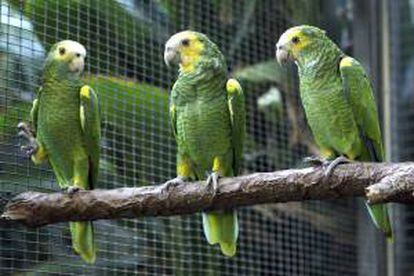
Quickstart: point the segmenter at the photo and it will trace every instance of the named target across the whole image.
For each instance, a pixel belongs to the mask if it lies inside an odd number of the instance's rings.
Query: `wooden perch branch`
[[[267,173],[258,173],[238,177],[221,179],[219,191],[216,195],[205,186],[204,182],[194,182],[171,187],[168,193],[161,193],[161,186],[151,186],[136,188],[124,188],[108,190],[79,191],[72,195],[65,193],[54,193],[50,194],[35,192],[28,192],[20,194],[8,203],[2,216],[3,219],[15,220],[32,227],[66,221],[106,219],[133,218],[143,216],[165,216],[189,214],[205,210],[224,209],[242,206],[269,203],[310,200],[320,200],[350,197],[366,196],[370,203],[392,202],[409,203],[414,203],[414,163],[398,163],[394,164],[378,163],[352,163],[338,166],[328,178],[324,174],[324,169],[320,167],[279,171]]]

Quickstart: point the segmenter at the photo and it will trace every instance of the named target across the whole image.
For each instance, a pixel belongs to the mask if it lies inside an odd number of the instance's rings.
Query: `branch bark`
[[[220,190],[215,194],[205,186],[204,182],[193,182],[171,187],[168,193],[162,193],[161,185],[136,188],[124,188],[109,190],[80,191],[73,194],[61,193],[54,193],[26,192],[17,196],[8,203],[3,214],[2,219],[18,221],[28,226],[35,227],[58,222],[105,219],[134,218],[144,216],[166,216],[190,214],[202,211],[233,208],[243,206],[270,203],[276,203],[294,201],[334,199],[338,198],[366,196],[370,203],[398,202],[403,203],[414,203],[414,163],[352,163],[338,166],[329,177],[325,176],[323,167],[285,170],[267,173],[258,173],[237,177],[220,179]]]

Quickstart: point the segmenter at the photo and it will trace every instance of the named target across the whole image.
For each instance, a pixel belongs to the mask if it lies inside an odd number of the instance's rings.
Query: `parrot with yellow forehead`
[[[179,75],[173,86],[170,97],[170,115],[172,128],[177,144],[177,177],[167,182],[165,186],[191,180],[206,180],[208,188],[212,188],[215,193],[218,189],[218,180],[220,176],[228,177],[238,175],[242,160],[243,142],[245,134],[245,103],[243,91],[236,79],[227,79],[227,66],[223,55],[217,46],[206,35],[192,31],[183,31],[174,35],[166,42],[164,56],[165,63],[169,65],[174,64],[179,65]],[[203,228],[207,241],[211,244],[219,244],[223,254],[227,256],[235,256],[239,229],[237,215],[235,210],[225,210],[223,211],[214,211],[202,214]]]
[[[282,34],[276,45],[276,57],[279,63],[284,64],[291,60],[297,64],[300,83],[300,95],[307,119],[323,159],[323,163],[327,166],[327,175],[340,163],[350,160],[380,162],[384,160],[384,151],[382,142],[377,109],[370,81],[360,63],[353,58],[345,55],[334,42],[329,39],[324,31],[316,27],[305,25],[290,28]],[[375,225],[384,232],[388,240],[392,241],[392,230],[386,205],[382,204],[366,205]]]
[[[27,139],[28,144],[22,147],[36,165],[48,160],[56,176],[58,184],[62,189],[66,189],[70,192],[74,192],[78,189],[93,189],[97,182],[99,165],[99,159],[100,123],[98,98],[92,88],[82,82],[80,76],[83,71],[86,52],[85,47],[76,41],[66,40],[53,45],[47,56],[44,66],[41,86],[38,91],[37,97],[34,101],[31,113],[31,122],[34,129],[24,122],[18,124],[20,130],[19,135]],[[96,250],[94,240],[94,234],[92,222],[70,222],[70,227],[73,249],[88,263],[94,263],[96,258]]]

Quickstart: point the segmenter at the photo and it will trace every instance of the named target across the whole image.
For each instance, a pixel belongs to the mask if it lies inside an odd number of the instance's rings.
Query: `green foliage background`
[[[163,62],[163,44],[171,34],[187,28],[204,32],[221,47],[229,65],[229,74],[240,80],[247,96],[248,112],[248,131],[246,141],[244,172],[266,171],[297,166],[305,154],[315,153],[312,140],[304,125],[303,115],[297,100],[296,82],[293,69],[283,70],[274,60],[274,43],[285,27],[297,24],[319,22],[321,0],[301,1],[299,9],[296,1],[259,1],[255,0],[221,1],[161,0],[157,1],[75,0],[2,0],[2,18],[15,18],[1,21],[0,50],[0,89],[4,91],[0,96],[0,178],[1,196],[7,199],[19,192],[30,190],[54,191],[58,189],[49,166],[35,167],[19,150],[19,141],[16,136],[16,126],[19,121],[28,119],[31,103],[40,80],[44,55],[53,43],[65,39],[74,39],[85,45],[88,51],[87,68],[84,80],[99,93],[103,131],[100,188],[110,188],[159,184],[175,175],[175,143],[170,132],[168,113],[168,92],[176,76],[175,70],[167,69]],[[320,205],[296,204],[288,211],[270,205],[243,209],[241,242],[245,247],[241,257],[230,260],[221,256],[218,249],[207,245],[202,235],[199,215],[182,218],[152,218],[116,221],[98,221],[96,229],[99,252],[96,266],[86,266],[71,250],[67,224],[61,224],[35,229],[26,229],[18,225],[0,224],[0,265],[5,273],[20,271],[33,275],[43,272],[85,274],[112,273],[169,274],[180,275],[191,274],[216,275],[217,271],[238,272],[237,267],[256,272],[266,271],[279,264],[268,264],[263,268],[247,267],[246,258],[267,258],[263,251],[268,242],[275,245],[276,255],[283,253],[274,240],[265,239],[273,230],[296,223],[329,240],[334,239],[336,221],[350,215],[348,211],[339,216],[333,212],[321,211]],[[331,257],[321,253],[309,257],[316,265]],[[347,248],[353,246],[353,239],[348,237],[335,242]],[[353,220],[344,223],[346,229],[354,229]],[[345,202],[339,207],[348,210],[349,203]],[[316,218],[323,222],[323,227],[313,222]],[[277,216],[284,216],[284,222],[278,221]],[[257,242],[263,246],[249,246]]]

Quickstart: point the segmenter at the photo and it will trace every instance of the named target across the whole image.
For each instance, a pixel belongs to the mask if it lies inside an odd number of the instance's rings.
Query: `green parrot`
[[[337,164],[351,160],[379,162],[384,161],[384,151],[382,142],[377,109],[370,81],[360,63],[352,57],[347,56],[339,49],[335,43],[328,38],[323,30],[312,26],[304,25],[291,28],[282,34],[276,45],[276,57],[279,63],[284,64],[289,61],[293,61],[297,64],[300,83],[300,95],[307,119],[321,154],[327,166],[327,175]],[[366,205],[376,226],[384,232],[388,240],[392,242],[392,230],[386,204]]]
[[[239,173],[242,160],[243,142],[245,134],[245,107],[243,91],[236,79],[226,79],[227,67],[224,57],[217,46],[206,35],[191,31],[183,31],[174,35],[166,42],[164,55],[164,59],[167,65],[179,64],[179,76],[172,89],[170,99],[170,116],[173,133],[176,139],[178,149],[177,156],[177,177],[167,182],[165,188],[172,184],[181,183],[188,180],[207,180],[207,187],[216,192],[218,188],[218,176],[234,176]],[[202,213],[203,228],[207,241],[211,244],[219,244],[223,254],[227,256],[234,256],[236,252],[238,233],[239,232],[237,215],[235,210],[226,210]]]
[[[51,165],[55,174],[60,187],[72,193],[80,189],[92,189],[97,182],[99,165],[99,159],[100,123],[98,98],[92,88],[82,82],[80,76],[83,71],[86,52],[84,46],[75,41],[65,40],[53,45],[46,59],[44,66],[41,86],[38,91],[37,98],[33,102],[31,113],[31,126],[22,122],[17,126],[20,130],[19,135],[27,139],[28,144],[22,147],[36,165],[48,160]],[[87,263],[94,264],[96,257],[96,250],[92,222],[70,222],[70,228],[73,248]]]

